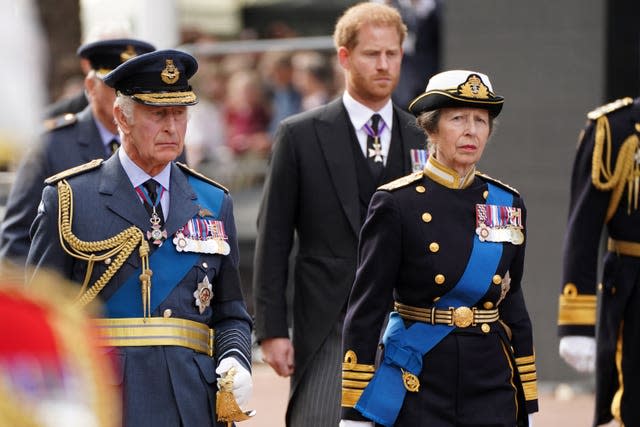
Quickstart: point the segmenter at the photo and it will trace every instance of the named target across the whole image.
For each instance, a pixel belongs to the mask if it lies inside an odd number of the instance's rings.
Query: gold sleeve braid
[[[357,364],[357,354],[352,350],[348,350],[345,354],[342,366],[342,396],[341,407],[354,407],[375,373],[375,369],[374,365]]]
[[[530,356],[520,357],[515,358],[517,368],[523,388],[525,400],[529,401],[538,399],[537,382],[537,377],[535,361],[535,354]]]
[[[611,170],[611,155],[612,148],[610,124],[605,114],[596,120],[595,142],[592,160],[592,183],[599,191],[613,191],[608,207],[605,220],[606,223],[613,217],[622,196],[624,188],[628,185],[628,212],[630,213],[632,205],[636,210],[638,206],[638,195],[640,184],[640,164],[634,160],[639,143],[637,135],[633,134],[626,138],[619,151],[613,172]]]
[[[78,239],[72,232],[73,210],[73,193],[71,187],[65,179],[57,183],[59,203],[58,222],[60,243],[63,249],[72,257],[87,261],[87,271],[77,301],[78,305],[85,305],[91,302],[106,285],[113,276],[122,266],[126,260],[138,245],[142,268],[140,277],[144,317],[149,317],[151,282],[152,272],[149,267],[149,246],[142,231],[133,225],[112,237],[104,240],[89,242]],[[105,271],[87,291],[87,286],[91,276],[95,262],[103,261],[114,256],[114,258]]]

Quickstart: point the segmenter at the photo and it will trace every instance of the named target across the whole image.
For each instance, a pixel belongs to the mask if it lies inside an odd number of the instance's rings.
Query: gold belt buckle
[[[467,307],[463,306],[452,310],[452,316],[454,325],[461,328],[465,328],[469,326],[473,323],[474,314],[472,310]]]

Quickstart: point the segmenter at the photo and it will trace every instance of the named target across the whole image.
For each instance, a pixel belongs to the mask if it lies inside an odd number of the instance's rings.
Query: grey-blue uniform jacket
[[[431,157],[424,172],[419,172],[381,187],[372,197],[366,222],[361,230],[356,278],[350,295],[343,333],[343,419],[366,420],[354,407],[378,366],[375,359],[381,356],[380,334],[394,301],[429,312],[436,302],[454,287],[467,267],[476,233],[476,205],[486,204],[490,183],[513,195],[513,207],[520,209],[523,228],[526,221],[526,213],[523,201],[513,190],[483,175],[472,176],[461,189],[447,183],[428,169],[434,163]],[[422,370],[418,376],[420,387],[418,392],[407,392],[395,426],[435,425],[439,426],[478,425],[507,426],[526,425],[527,413],[537,411],[536,375],[531,323],[525,306],[521,285],[523,272],[525,245],[523,240],[519,245],[504,241],[501,255],[486,285],[486,291],[473,307],[482,310],[498,309],[500,320],[484,324],[479,321],[468,327],[457,327],[422,357]],[[406,329],[415,322],[403,318]],[[509,272],[510,283],[504,279]]]
[[[46,178],[60,172],[98,158],[105,158],[107,155],[90,108],[88,107],[77,115],[70,114],[56,120],[51,131],[47,132],[33,149],[27,153],[17,171],[7,203],[5,215],[0,236],[0,256],[23,264],[28,252],[30,243],[29,229],[35,217]]]
[[[215,329],[215,356],[211,357],[185,347],[165,346],[115,347],[120,361],[119,379],[124,393],[124,425],[128,427],[155,426],[214,426],[217,358],[234,357],[250,370],[250,340],[251,320],[246,310],[241,292],[238,268],[238,250],[231,197],[225,192],[218,219],[223,222],[231,249],[229,255],[202,254],[166,297],[152,313],[152,317],[168,316],[196,321]],[[144,231],[149,230],[149,217],[116,155],[99,165],[66,179],[73,191],[73,233],[80,239],[86,241],[99,241],[110,237],[133,225]],[[88,263],[69,256],[60,245],[58,225],[58,192],[56,186],[50,185],[45,188],[32,231],[32,244],[26,262],[37,269],[53,268],[75,282],[82,282]],[[188,180],[189,170],[172,163],[170,178],[170,206],[166,221],[166,227],[169,237],[163,244],[172,245],[172,237],[178,229],[201,212],[197,196]],[[140,265],[140,258],[136,249],[100,293],[98,297],[104,301],[109,298]],[[194,292],[206,275],[213,286],[213,298],[210,306],[201,313],[195,303]],[[107,262],[96,266],[90,284],[107,269]],[[213,189],[214,182],[206,181]],[[151,290],[153,294],[153,276]]]

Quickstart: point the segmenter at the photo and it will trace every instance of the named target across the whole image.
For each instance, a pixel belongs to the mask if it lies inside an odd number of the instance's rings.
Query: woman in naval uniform
[[[357,274],[350,297],[344,327],[343,395],[341,427],[392,426],[492,426],[509,427],[530,425],[529,415],[537,410],[537,386],[531,324],[521,290],[526,238],[526,209],[517,191],[494,179],[477,172],[476,168],[503,104],[503,98],[494,94],[489,78],[480,72],[453,70],[438,74],[430,79],[425,91],[408,106],[427,136],[430,156],[424,170],[399,179],[379,188],[371,200],[367,219],[361,231]],[[379,337],[388,318],[381,343]]]

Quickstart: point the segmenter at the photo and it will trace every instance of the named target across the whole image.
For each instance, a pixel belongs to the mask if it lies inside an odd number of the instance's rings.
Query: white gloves
[[[595,369],[595,363],[596,345],[595,338],[586,336],[565,336],[560,339],[559,348],[559,354],[565,361],[569,365],[579,372],[588,373],[592,373]]]
[[[221,360],[215,372],[222,377],[232,368],[236,368],[236,373],[234,377],[233,385],[233,389],[232,391],[235,399],[239,406],[242,407],[248,403],[252,393],[253,384],[251,375],[249,371],[233,357],[227,357]],[[218,378],[218,388],[220,388],[219,380]]]
[[[529,427],[533,427],[533,414],[528,414],[528,423]]]
[[[346,420],[342,419],[339,424],[339,427],[374,427],[374,423],[370,421],[360,421]]]

